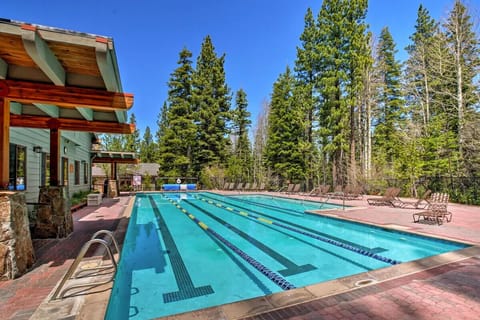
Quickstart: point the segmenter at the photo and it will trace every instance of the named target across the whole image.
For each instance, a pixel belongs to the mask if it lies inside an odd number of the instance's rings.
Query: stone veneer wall
[[[39,197],[39,204],[36,216],[35,226],[33,229],[33,238],[63,238],[69,235],[73,230],[73,220],[70,208],[70,203],[68,197],[68,191],[66,186],[44,186],[40,188]]]
[[[34,252],[29,227],[28,212],[24,193],[20,192],[16,193],[7,191],[0,191],[0,276],[0,280],[4,280],[13,279],[25,273],[34,263]]]

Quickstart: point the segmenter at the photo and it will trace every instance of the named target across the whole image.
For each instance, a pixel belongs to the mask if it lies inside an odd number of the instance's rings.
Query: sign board
[[[135,175],[134,177],[133,175],[132,181],[132,185],[135,186],[141,186],[141,178],[143,178],[139,175]]]

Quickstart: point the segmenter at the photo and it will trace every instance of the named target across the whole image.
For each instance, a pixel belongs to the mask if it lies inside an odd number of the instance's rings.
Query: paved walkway
[[[29,318],[57,284],[75,258],[82,246],[96,231],[104,229],[109,230],[114,230],[122,217],[124,209],[130,197],[121,197],[116,199],[104,199],[101,207],[86,207],[74,213],[74,231],[67,239],[54,239],[39,241],[35,241],[36,261],[31,271],[17,279],[9,281],[0,281],[0,319],[5,320],[10,319],[21,320]]]
[[[263,319],[289,319],[293,320],[308,319],[478,319],[480,312],[480,255],[439,266],[431,269],[356,289],[352,291],[280,308],[245,318],[250,320]],[[115,199],[106,199],[101,207],[86,207],[74,213],[74,233],[65,239],[36,242],[36,263],[30,272],[15,280],[0,282],[0,318],[20,320],[29,318],[62,277],[85,241],[96,231],[102,229],[114,230],[120,221],[130,197],[126,196]],[[426,223],[413,223],[412,214],[416,210],[368,206],[366,199],[346,202],[357,208],[333,211],[330,214],[349,219],[454,239],[467,241],[480,246],[480,207],[451,204],[448,209],[453,213],[453,221],[440,226]],[[207,319],[194,313],[175,318],[179,319]],[[217,314],[208,319],[228,319]],[[304,196],[296,196],[305,199],[312,199]]]

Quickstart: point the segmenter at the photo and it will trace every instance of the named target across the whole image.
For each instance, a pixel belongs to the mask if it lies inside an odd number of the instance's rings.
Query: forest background
[[[180,50],[176,69],[172,70],[168,84],[168,97],[157,114],[157,128],[146,127],[143,136],[138,130],[129,136],[103,135],[102,140],[106,150],[137,152],[142,163],[159,163],[158,177],[192,177],[204,188],[221,188],[226,181],[267,183],[273,190],[288,182],[301,183],[305,191],[319,185],[344,186],[361,186],[366,193],[377,193],[389,186],[401,186],[403,195],[415,196],[427,189],[450,192],[453,200],[465,203],[480,204],[480,73],[480,43],[476,22],[467,5],[460,0],[455,0],[446,17],[440,21],[433,19],[426,8],[420,5],[413,34],[406,49],[408,57],[404,62],[396,60],[396,43],[386,26],[378,36],[371,33],[365,19],[368,8],[368,0],[324,0],[318,13],[307,10],[294,65],[285,67],[273,84],[270,100],[265,102],[253,128],[248,106],[248,93],[241,89],[233,93],[226,82],[225,54],[217,54],[211,37],[206,35],[195,63],[191,52],[187,47]],[[130,123],[135,123],[135,113],[130,113]]]

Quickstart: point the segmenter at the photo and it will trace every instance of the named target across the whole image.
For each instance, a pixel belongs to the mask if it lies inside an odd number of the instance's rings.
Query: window
[[[21,191],[26,189],[26,147],[14,144],[10,144],[9,172],[9,190],[17,190]]]
[[[68,169],[68,158],[64,157],[62,157],[62,178],[63,184],[64,186],[68,186],[68,174],[69,176]]]
[[[88,184],[88,168],[87,163],[86,161],[82,161],[83,171],[83,176],[84,180],[83,182],[84,184]]]
[[[41,178],[40,185],[43,186],[49,186],[50,180],[50,155],[46,153],[42,153],[41,158],[41,173],[40,180]]]
[[[75,166],[74,167],[75,179],[74,181],[75,185],[79,185],[80,183],[80,161],[75,160],[77,161],[74,162]]]

